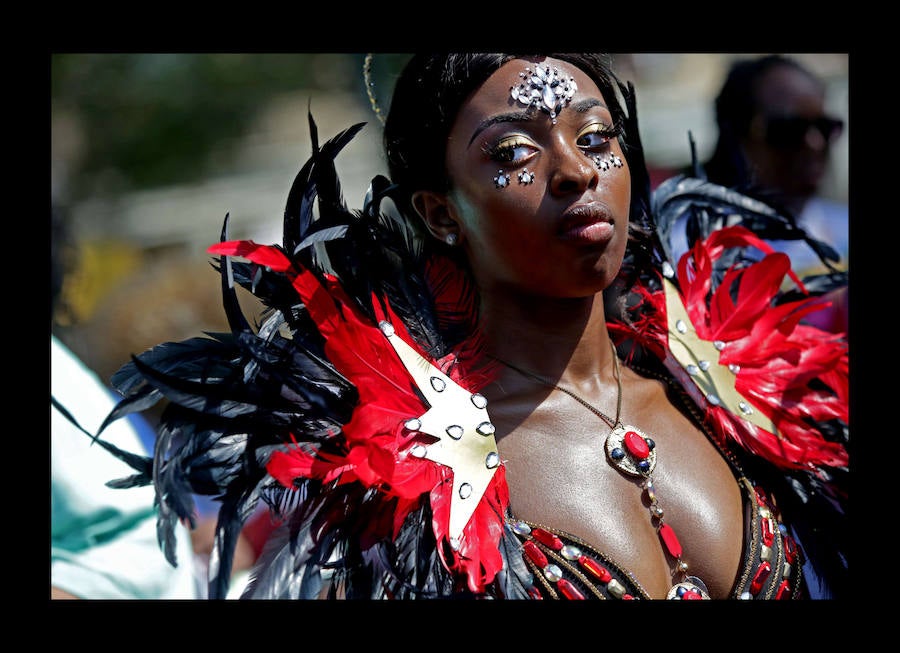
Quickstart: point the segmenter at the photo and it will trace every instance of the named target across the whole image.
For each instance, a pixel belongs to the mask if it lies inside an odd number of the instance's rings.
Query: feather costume
[[[509,507],[508,490],[480,393],[496,371],[484,359],[477,324],[477,296],[458,260],[392,211],[392,185],[384,176],[373,179],[361,212],[347,210],[333,160],[363,125],[356,124],[319,146],[316,125],[309,116],[314,151],[293,182],[287,199],[282,245],[227,240],[227,215],[219,243],[210,248],[222,280],[223,301],[231,331],[158,346],[134,357],[112,379],[124,398],[104,424],[167,399],[153,458],[112,451],[134,467],[135,475],[111,483],[118,487],[153,484],[158,495],[160,546],[175,565],[170,536],[176,519],[193,523],[193,493],[211,495],[221,502],[210,569],[209,598],[223,598],[227,593],[235,544],[243,524],[262,499],[280,524],[265,545],[243,596],[247,598],[422,598],[445,597],[529,598],[533,580],[519,541],[505,518]],[[840,470],[848,464],[843,443],[826,441],[815,422],[846,422],[846,352],[839,340],[822,340],[821,333],[798,324],[799,315],[814,308],[804,301],[765,311],[778,291],[774,279],[788,270],[787,262],[773,254],[762,263],[714,279],[713,266],[734,245],[759,245],[748,231],[724,231],[698,243],[671,278],[622,269],[639,280],[629,292],[634,318],[609,326],[622,352],[630,346],[663,362],[667,374],[690,391],[722,445],[761,456],[782,474],[796,474],[797,492],[835,499],[834,513],[843,514],[842,499],[821,469]],[[732,342],[719,363],[741,365],[732,387],[767,418],[771,433],[710,402],[669,348],[665,282],[670,284],[702,342]],[[711,202],[734,211],[745,200],[708,185],[678,210],[690,210]],[[267,308],[255,331],[238,308],[236,285],[253,293]],[[635,174],[637,208],[647,217],[651,210],[646,179]],[[644,170],[638,141],[628,149],[631,170]],[[658,237],[651,253],[660,271],[668,259]]]

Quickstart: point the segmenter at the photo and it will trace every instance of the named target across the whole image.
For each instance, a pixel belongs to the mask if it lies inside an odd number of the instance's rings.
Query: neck
[[[549,379],[578,385],[590,379],[610,376],[612,353],[606,324],[602,293],[586,298],[569,299],[528,297],[515,296],[509,293],[482,294],[482,314],[488,351],[490,355]]]

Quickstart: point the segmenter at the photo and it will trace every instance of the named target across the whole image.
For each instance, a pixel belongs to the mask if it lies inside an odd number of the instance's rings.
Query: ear
[[[423,220],[430,233],[437,239],[443,242],[447,242],[447,236],[453,234],[457,243],[462,236],[459,222],[453,217],[453,211],[446,194],[432,191],[416,191],[412,197],[412,204]]]

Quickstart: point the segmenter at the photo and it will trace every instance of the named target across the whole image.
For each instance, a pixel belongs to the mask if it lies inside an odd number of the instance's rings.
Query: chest
[[[730,467],[712,443],[680,411],[650,395],[641,397],[653,418],[642,419],[641,428],[655,443],[656,464],[652,476],[655,503],[644,487],[644,477],[625,474],[612,465],[604,447],[611,430],[606,423],[564,395],[553,393],[527,416],[513,419],[502,409],[494,417],[499,433],[498,446],[507,468],[511,510],[516,517],[571,533],[595,546],[633,574],[651,596],[663,597],[671,586],[676,562],[666,552],[657,531],[660,516],[675,532],[683,550],[683,560],[689,565],[690,573],[701,577],[713,594],[726,594],[733,587],[738,570],[743,540],[743,512],[740,490]]]

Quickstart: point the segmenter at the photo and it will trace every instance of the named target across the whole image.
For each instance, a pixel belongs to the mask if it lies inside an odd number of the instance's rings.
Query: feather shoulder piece
[[[821,431],[823,423],[850,421],[847,334],[826,332],[803,323],[803,318],[828,305],[815,296],[787,302],[780,301],[782,283],[788,275],[802,291],[803,285],[790,268],[790,260],[743,226],[733,226],[713,230],[707,238],[698,241],[673,267],[664,254],[660,271],[634,286],[630,320],[610,323],[611,331],[620,341],[627,338],[652,351],[682,384],[715,425],[715,433],[725,441],[761,456],[782,469],[846,467],[848,460],[844,442],[828,440]],[[738,194],[718,186],[701,211],[714,202],[738,211],[758,208],[723,201]],[[734,251],[755,248],[765,255],[758,261],[731,258]]]
[[[506,580],[502,542],[508,495],[485,400],[477,391],[491,379],[491,366],[483,364],[475,317],[474,291],[454,260],[430,251],[422,234],[390,211],[392,185],[384,176],[374,178],[361,211],[350,211],[343,201],[334,159],[363,125],[351,127],[319,146],[315,121],[309,116],[314,151],[293,182],[285,206],[283,243],[267,245],[227,238],[228,215],[219,242],[209,248],[222,280],[223,301],[231,332],[162,345],[136,356],[113,377],[124,397],[106,423],[166,399],[153,462],[142,461],[130,484],[154,483],[161,508],[161,533],[171,529],[173,519],[192,520],[192,493],[212,495],[221,502],[210,572],[210,598],[222,598],[227,591],[235,543],[241,527],[261,499],[271,507],[281,526],[265,546],[244,597],[310,598],[325,590],[324,575],[332,576],[330,592],[353,597],[446,595],[457,591],[481,594],[496,580]],[[238,287],[254,294],[265,306],[262,324],[253,328],[236,301]]]

